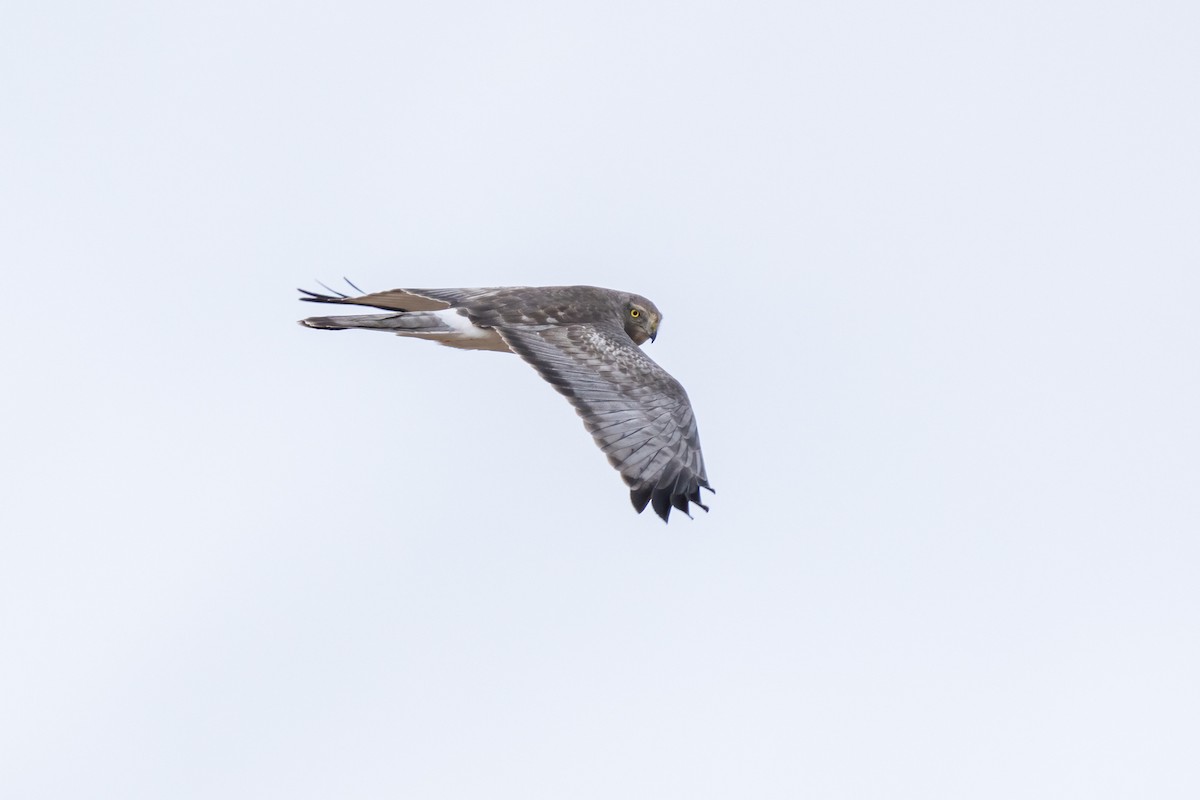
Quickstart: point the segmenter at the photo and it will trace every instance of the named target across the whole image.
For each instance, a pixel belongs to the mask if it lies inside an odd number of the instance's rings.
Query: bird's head
[[[640,346],[648,340],[655,340],[662,315],[654,304],[645,298],[637,295],[630,295],[623,310],[624,324],[624,329],[633,341]]]

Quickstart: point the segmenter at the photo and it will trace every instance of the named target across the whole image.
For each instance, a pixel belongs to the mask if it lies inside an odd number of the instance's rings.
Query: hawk
[[[666,522],[673,507],[690,516],[690,502],[707,511],[700,498],[700,488],[709,489],[693,412],[683,386],[640,350],[640,345],[655,340],[662,315],[653,303],[636,294],[588,286],[401,289],[351,296],[332,290],[326,295],[300,289],[306,302],[375,307],[389,313],[306,318],[299,323],[307,327],[328,330],[367,329],[434,341],[451,347],[516,353],[571,403],[596,442],[630,488],[632,504],[639,514],[649,505]]]

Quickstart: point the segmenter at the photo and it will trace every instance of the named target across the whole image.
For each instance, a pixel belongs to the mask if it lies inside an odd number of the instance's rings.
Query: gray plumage
[[[641,351],[640,345],[655,338],[662,316],[655,305],[640,295],[586,286],[463,289],[399,289],[356,296],[304,292],[304,301],[376,307],[392,313],[308,318],[300,323],[313,328],[337,330],[356,328],[387,331],[400,335],[432,340],[448,346],[516,353],[571,402],[592,436],[630,488],[632,504],[640,514],[648,504],[666,522],[673,507],[689,515],[689,502],[708,510],[700,501],[700,488],[711,490],[707,480],[694,416],[684,387]]]

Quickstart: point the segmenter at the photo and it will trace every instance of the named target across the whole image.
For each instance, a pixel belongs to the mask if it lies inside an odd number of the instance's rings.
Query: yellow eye
[[[635,308],[630,310],[631,317],[636,318],[640,317],[641,311]]]

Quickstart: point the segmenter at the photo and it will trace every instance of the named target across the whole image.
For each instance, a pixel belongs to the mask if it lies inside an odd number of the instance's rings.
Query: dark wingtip
[[[686,515],[690,520],[692,517],[689,507],[689,498],[682,494],[672,495],[671,500],[672,506]]]
[[[656,514],[665,522],[669,522],[670,513],[673,508],[685,514],[691,519],[691,503],[709,513],[709,507],[700,501],[700,488],[712,489],[705,484],[689,485],[687,481],[679,481],[672,487],[659,487],[649,486],[631,489],[630,494],[632,504],[638,513],[642,513],[647,506],[652,506]]]
[[[298,299],[305,302],[330,303],[340,303],[344,301],[344,296],[339,296],[327,295],[307,290],[302,288],[296,290],[307,296]]]
[[[669,522],[669,517],[672,506],[671,495],[668,490],[652,490],[651,495],[652,505],[655,512],[664,522]]]
[[[347,299],[349,296],[345,294],[330,287],[322,282],[318,280],[317,283],[323,288],[329,292],[333,295],[341,299]]]
[[[330,294],[323,294],[299,288],[298,291],[307,296],[298,299],[308,302],[339,303],[353,302],[353,298],[346,294],[332,288],[318,280],[315,282]],[[366,294],[347,278],[342,278],[348,285],[360,294]]]

